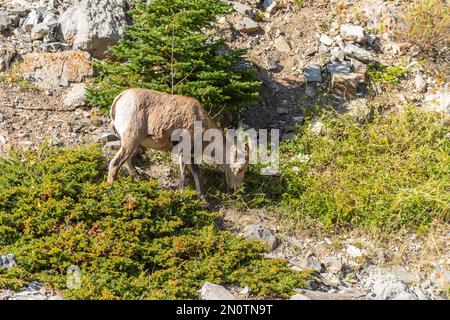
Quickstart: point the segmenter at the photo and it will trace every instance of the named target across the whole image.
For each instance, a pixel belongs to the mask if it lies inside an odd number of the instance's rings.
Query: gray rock
[[[34,40],[39,40],[43,39],[45,35],[47,35],[50,31],[51,30],[50,27],[43,23],[40,23],[36,25],[31,29],[31,38],[34,42]]]
[[[296,289],[293,291],[295,291],[311,299],[312,300],[362,300],[366,299],[363,293],[359,292],[342,293],[332,292],[327,292],[315,291],[303,289]]]
[[[435,269],[431,275],[430,279],[432,284],[436,285],[442,289],[447,291],[449,287],[450,289],[450,271],[442,269],[438,267]]]
[[[360,79],[360,75],[355,73],[333,73],[331,85],[332,92],[339,96],[348,98],[356,96],[357,93],[358,83]]]
[[[314,118],[309,127],[310,131],[315,134],[318,135],[322,134],[323,130],[325,130],[325,124],[316,118]]]
[[[236,27],[237,30],[244,33],[252,33],[258,31],[259,29],[258,23],[253,20],[253,19],[246,17],[244,17],[241,21]]]
[[[106,143],[104,147],[105,148],[112,150],[119,150],[121,146],[121,141],[119,140],[115,141],[111,141]]]
[[[55,295],[47,289],[39,282],[34,281],[30,283],[29,282],[28,286],[21,291],[16,293],[10,292],[5,299],[10,300],[65,300],[61,296]]]
[[[327,46],[321,43],[319,46],[319,52],[322,53],[326,53],[328,52],[330,48]]]
[[[325,268],[328,272],[333,274],[337,274],[341,271],[343,266],[341,258],[332,256],[333,257],[328,257],[323,260],[323,265],[324,263]]]
[[[281,137],[282,142],[283,141],[287,141],[291,140],[295,137],[295,133],[294,132],[290,132],[285,134]]]
[[[384,278],[380,278],[375,281],[373,287],[373,291],[377,300],[385,300],[392,299],[403,294],[408,294],[405,292],[407,289],[406,285],[395,279]]]
[[[327,71],[332,74],[335,73],[349,73],[351,69],[351,65],[350,62],[346,61],[342,61],[344,62],[333,62],[327,65]]]
[[[74,84],[64,98],[64,104],[69,107],[77,107],[84,106],[86,103],[86,85],[82,83],[78,84]]]
[[[12,43],[0,41],[0,72],[4,72],[9,70],[11,62],[16,56],[17,54],[16,48]]]
[[[13,34],[24,42],[27,43],[31,43],[31,36],[25,31],[21,29],[17,28],[13,30]],[[32,48],[30,47],[28,51],[32,51]]]
[[[320,275],[323,279],[327,285],[332,286],[336,288],[337,287],[341,284],[341,282],[338,276],[334,274],[326,272],[325,273],[321,273]]]
[[[422,93],[426,91],[428,85],[426,80],[420,75],[416,75],[414,82],[416,91]]]
[[[305,81],[310,82],[321,82],[322,80],[321,67],[318,65],[309,65],[304,68],[304,75]]]
[[[331,46],[333,42],[333,39],[328,36],[324,34],[322,34],[319,40],[320,42],[321,43],[327,46]]]
[[[22,27],[25,31],[31,32],[34,26],[38,24],[41,17],[41,15],[38,11],[34,10],[32,10],[28,15],[23,24]]]
[[[357,46],[352,44],[349,44],[344,47],[344,52],[345,56],[349,58],[353,58],[365,63],[375,62],[375,60],[373,56],[366,50]]]
[[[20,25],[21,20],[24,20],[19,17],[20,16],[14,15],[10,15],[9,17],[11,20],[11,24],[9,28],[10,30],[14,30],[14,29],[19,27]]]
[[[58,24],[58,20],[57,16],[52,13],[47,13],[49,14],[46,14],[43,20],[42,24],[43,24],[47,26],[51,29],[55,28]]]
[[[270,250],[274,250],[279,244],[279,242],[278,238],[274,235],[272,231],[268,229],[264,226],[260,224],[252,224],[246,226],[243,232],[243,236],[248,239],[251,239],[258,240],[268,245]]]
[[[363,275],[361,280],[361,284],[371,290],[375,296],[375,299],[380,300],[405,299],[417,299],[417,297],[412,290],[409,290],[408,286],[404,283],[397,277],[393,274],[385,269],[374,266],[369,266],[363,271]]]
[[[209,282],[205,282],[202,287],[200,291],[202,300],[236,300],[236,299],[227,289],[222,286],[214,284]]]
[[[253,9],[249,5],[238,2],[233,2],[232,5],[234,10],[244,15],[253,15]]]
[[[108,142],[120,140],[115,134],[110,131],[106,131],[99,136],[96,141],[99,143],[108,143]]]
[[[361,257],[363,255],[361,250],[358,248],[352,245],[349,245],[346,249],[346,253],[352,257]]]
[[[346,104],[346,110],[350,116],[354,117],[355,118],[368,116],[370,113],[370,109],[365,98],[362,98],[358,99],[354,99],[350,101]]]
[[[6,15],[8,14],[4,12],[0,12],[0,32],[2,32],[11,28],[13,24],[13,22],[10,16]]]
[[[305,117],[303,116],[295,116],[292,118],[295,123],[303,123],[305,121]]]
[[[32,301],[37,300],[47,300],[45,296],[37,293],[35,294],[34,294],[27,292],[20,292],[13,295],[13,296],[8,299],[11,300],[22,300],[20,301],[28,300]]]
[[[278,2],[275,0],[264,0],[264,2],[262,4],[262,9],[267,12],[271,14],[278,8]]]
[[[20,17],[25,17],[27,15],[27,11],[24,8],[20,7],[15,7],[10,10],[10,12],[12,15],[16,15]]]
[[[366,37],[367,43],[372,46],[373,45],[374,45],[377,39],[377,37],[376,36],[372,34],[368,34]]]
[[[275,60],[271,58],[267,58],[266,63],[267,68],[269,71],[276,72],[280,71],[282,68],[282,66]]]
[[[283,107],[278,107],[276,111],[278,114],[283,115],[288,113],[288,109]]]
[[[59,42],[51,42],[47,41],[45,37],[44,38],[44,42],[41,47],[43,51],[50,52],[57,52],[58,50],[62,48],[61,43]]]
[[[15,260],[15,256],[12,254],[2,254],[4,255],[0,255],[0,267],[3,268],[9,269],[17,265],[17,264]]]
[[[321,273],[323,269],[323,267],[321,261],[313,254],[307,254],[306,261],[306,268],[311,269],[317,272],[317,273]]]
[[[434,112],[450,114],[450,93],[435,93],[437,94],[427,95],[424,99],[424,106],[426,110]]]
[[[318,50],[317,46],[314,46],[310,47],[306,49],[305,50],[304,55],[307,56],[311,56],[315,54]]]
[[[393,266],[390,271],[393,274],[403,282],[406,284],[411,284],[416,283],[420,281],[420,278],[418,274],[408,271],[407,271],[405,267],[401,266]]]
[[[310,300],[312,299],[302,294],[296,294],[292,296],[291,296],[289,300]]]
[[[332,60],[343,61],[344,61],[345,57],[345,55],[342,49],[338,47],[334,47],[330,49],[330,53],[332,57]]]
[[[305,95],[309,97],[315,97],[316,95],[316,91],[314,87],[310,85],[307,85],[305,88]]]
[[[415,294],[418,300],[430,300],[429,296],[427,295],[423,289],[416,287],[411,287],[412,292]]]
[[[406,292],[401,292],[392,299],[393,300],[418,300],[417,296],[414,294]]]
[[[343,40],[348,41],[353,41],[358,43],[362,43],[366,42],[367,39],[363,28],[360,26],[349,24],[345,24],[340,27],[340,33]]]
[[[279,37],[274,41],[274,45],[276,48],[278,50],[285,53],[289,53],[291,50],[291,46],[284,37]]]
[[[125,1],[123,0],[112,1],[108,0],[84,0],[71,7],[60,16],[58,21],[60,25],[62,34],[66,42],[72,43],[74,49],[78,49],[86,51],[96,58],[100,58],[104,57],[108,47],[121,39],[123,35],[126,24]]]

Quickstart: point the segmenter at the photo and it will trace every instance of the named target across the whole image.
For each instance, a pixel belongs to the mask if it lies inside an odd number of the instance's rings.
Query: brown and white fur
[[[132,176],[138,175],[137,171],[131,161],[132,156],[140,145],[150,149],[171,152],[174,145],[171,140],[172,132],[177,129],[185,129],[190,132],[191,140],[193,147],[194,127],[194,121],[201,121],[203,130],[217,127],[206,111],[196,99],[188,97],[168,94],[147,89],[134,88],[123,91],[115,99],[112,105],[110,114],[115,128],[121,138],[121,148],[109,164],[108,183],[113,183],[120,169],[124,165]],[[229,189],[234,189],[242,183],[247,166],[247,162],[242,164],[236,164],[232,166],[228,164],[222,164],[226,177]],[[179,188],[185,188],[185,167],[188,166],[193,176],[198,193],[202,195],[199,168],[192,160],[190,164],[183,164],[181,154],[179,158],[180,175]],[[203,148],[207,147],[204,143]]]

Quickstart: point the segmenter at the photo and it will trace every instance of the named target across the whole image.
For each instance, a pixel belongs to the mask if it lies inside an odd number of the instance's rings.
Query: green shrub
[[[261,255],[267,250],[261,243],[244,239],[225,231],[218,231],[213,227],[217,214],[203,210],[204,203],[196,198],[195,192],[188,190],[181,192],[161,189],[153,182],[144,181],[136,182],[127,178],[121,178],[111,187],[105,183],[106,161],[97,147],[66,149],[47,148],[43,145],[38,152],[13,153],[8,159],[0,159],[0,254],[13,252],[19,265],[8,270],[0,268],[0,288],[9,287],[17,290],[33,279],[52,287],[67,298],[80,299],[165,299],[199,298],[198,290],[205,280],[226,285],[249,285],[255,295],[271,297],[285,297],[290,294],[293,288],[303,286],[307,273],[296,273],[277,260],[264,260]],[[73,264],[81,269],[81,288],[67,289],[67,268]],[[264,284],[257,283],[263,278]]]
[[[329,228],[353,226],[360,226],[367,229],[392,230],[404,227],[413,227],[428,226],[434,222],[448,223],[450,211],[450,149],[449,128],[437,114],[428,113],[412,107],[400,112],[375,115],[373,120],[361,125],[348,115],[324,115],[322,119],[327,129],[320,135],[314,134],[306,125],[295,139],[283,145],[281,151],[283,161],[281,171],[285,191],[282,197],[282,204],[290,209],[286,218],[299,222],[313,216]]]
[[[260,83],[255,80],[256,71],[254,67],[242,66],[245,50],[231,50],[225,54],[217,54],[218,50],[224,43],[224,39],[214,37],[211,32],[216,26],[217,15],[229,12],[229,6],[220,0],[155,0],[150,3],[134,2],[134,8],[129,12],[134,23],[126,29],[126,38],[110,49],[112,56],[111,60],[96,61],[95,66],[100,70],[100,74],[96,79],[95,84],[89,91],[88,98],[92,104],[107,110],[118,93],[124,89],[132,87],[148,88],[160,91],[195,97],[200,100],[205,108],[217,112],[224,109],[232,112],[236,112],[258,100]]]
[[[403,77],[411,70],[405,67],[397,66],[391,66],[383,65],[369,64],[367,71],[369,78],[373,83],[378,84],[390,86],[394,86],[398,84]]]

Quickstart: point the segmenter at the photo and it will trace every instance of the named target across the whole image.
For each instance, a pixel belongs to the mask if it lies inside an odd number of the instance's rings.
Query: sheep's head
[[[227,184],[229,190],[235,190],[243,183],[244,177],[249,165],[249,147],[247,143],[244,148],[238,148],[234,143],[230,148],[231,160],[229,164],[224,164],[224,168],[226,176]]]

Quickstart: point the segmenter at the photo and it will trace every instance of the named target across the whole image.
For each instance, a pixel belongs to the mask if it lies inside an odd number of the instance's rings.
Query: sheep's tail
[[[113,122],[115,120],[116,106],[116,105],[118,101],[123,95],[125,92],[126,91],[122,91],[119,95],[117,95],[112,104],[110,110],[110,116]]]

